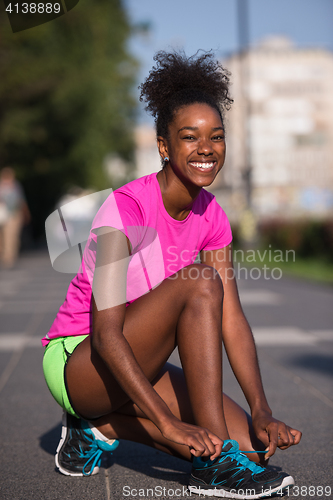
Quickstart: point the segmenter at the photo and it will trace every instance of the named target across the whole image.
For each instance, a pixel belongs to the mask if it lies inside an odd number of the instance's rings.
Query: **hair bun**
[[[146,109],[156,118],[161,110],[165,108],[170,100],[174,98],[175,94],[180,93],[184,95],[188,92],[192,93],[194,89],[196,91],[210,97],[213,101],[224,109],[228,109],[232,101],[229,95],[229,72],[223,68],[221,64],[215,59],[212,52],[207,52],[199,51],[193,56],[187,58],[184,52],[176,52],[168,53],[164,51],[160,51],[153,57],[157,64],[153,67],[144,83],[140,85],[141,92],[140,101],[146,102]],[[199,52],[204,52],[200,55],[199,56]]]

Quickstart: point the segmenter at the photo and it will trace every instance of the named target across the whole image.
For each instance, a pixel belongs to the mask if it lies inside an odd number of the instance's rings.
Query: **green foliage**
[[[324,261],[333,263],[333,220],[319,221],[308,220],[306,221],[295,221],[291,222],[281,221],[272,221],[261,224],[259,230],[263,246],[267,246],[271,244],[273,248],[285,251],[290,249],[295,250],[297,257],[306,258],[315,258],[324,260]]]
[[[298,277],[304,279],[333,284],[333,220],[319,221],[310,220],[296,221],[271,220],[260,223],[258,229],[258,239],[251,248],[245,248],[239,234],[239,227],[236,225],[232,227],[233,235],[233,246],[236,251],[243,250],[245,257],[240,261],[240,254],[235,254],[235,261],[247,266],[262,269],[266,266],[271,269],[277,266],[284,274]],[[281,259],[276,251],[282,252],[282,259]],[[291,253],[290,249],[296,253]]]
[[[65,15],[48,23],[28,30],[13,34],[3,11],[0,20],[0,66],[2,77],[0,81],[0,168],[5,165],[12,165],[24,187],[33,217],[35,234],[40,236],[44,231],[44,221],[61,195],[73,186],[101,189],[109,186],[103,170],[103,160],[108,153],[113,153],[127,160],[131,160],[133,152],[133,128],[136,106],[132,92],[138,63],[127,53],[127,41],[132,32],[121,0],[81,0],[75,8]]]

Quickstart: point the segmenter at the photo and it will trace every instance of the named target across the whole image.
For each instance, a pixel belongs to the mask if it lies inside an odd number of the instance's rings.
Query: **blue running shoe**
[[[278,492],[282,494],[283,490],[294,485],[295,483],[293,478],[287,474],[269,470],[251,461],[239,450],[239,446],[237,442],[233,440],[225,440],[223,448],[220,456],[213,460],[198,457],[194,457],[191,475],[188,488],[191,493],[196,493],[200,495],[214,496],[218,497],[238,499],[258,499],[273,496]]]
[[[115,439],[110,440],[106,442],[96,439],[87,422],[72,416],[64,411],[62,423],[62,432],[60,441],[56,451],[55,460],[56,466],[62,474],[73,476],[90,476],[98,473],[101,460],[101,456],[103,452],[112,452],[118,447],[119,441]]]

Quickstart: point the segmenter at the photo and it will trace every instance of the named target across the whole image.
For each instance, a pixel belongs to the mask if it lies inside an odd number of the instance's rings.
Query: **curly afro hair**
[[[168,137],[168,126],[172,122],[175,111],[184,106],[196,103],[205,103],[217,110],[223,123],[222,113],[225,109],[229,109],[232,102],[229,92],[229,72],[223,68],[219,62],[214,59],[212,52],[205,52],[201,55],[196,54],[188,58],[184,53],[159,51],[153,58],[158,63],[152,69],[147,79],[138,87],[141,91],[140,100],[146,102],[145,109],[153,115],[155,119],[157,136]]]

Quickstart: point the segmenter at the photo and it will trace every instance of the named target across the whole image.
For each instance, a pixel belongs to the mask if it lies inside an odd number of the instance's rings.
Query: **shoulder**
[[[126,195],[131,197],[134,199],[139,199],[146,196],[147,192],[154,189],[154,180],[157,174],[155,173],[134,180],[115,190],[114,193],[116,195]]]
[[[134,212],[138,215],[141,214],[141,218],[144,218],[150,208],[151,200],[155,198],[154,195],[156,188],[154,182],[154,175],[156,178],[156,174],[150,174],[152,175],[145,176],[130,182],[122,187],[115,190],[113,194],[120,213],[127,212],[125,213]]]
[[[212,193],[202,189],[199,197],[198,202],[200,206],[201,212],[204,213],[207,220],[211,220],[216,218],[221,219],[228,219],[224,211]]]
[[[222,248],[230,244],[232,240],[232,234],[230,224],[226,214],[212,193],[202,190],[202,203],[206,206],[206,210],[204,212],[205,222],[205,226],[207,229],[207,233],[202,250],[213,250]]]

